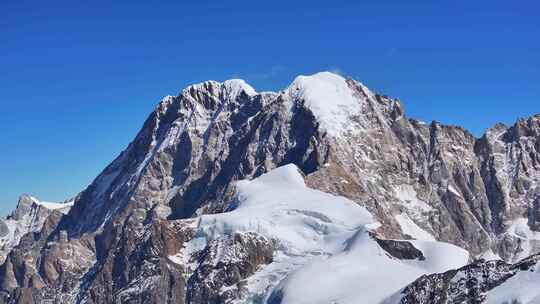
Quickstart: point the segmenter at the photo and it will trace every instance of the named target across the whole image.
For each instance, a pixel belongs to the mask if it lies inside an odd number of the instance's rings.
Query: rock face
[[[72,202],[56,203],[44,203],[29,195],[25,194],[20,197],[16,209],[5,219],[0,219],[0,264],[3,263],[7,255],[14,247],[18,245],[21,240],[26,234],[31,233],[39,232],[42,228],[48,216],[54,212],[58,212],[64,214],[68,212],[72,206]]]
[[[61,303],[227,303],[246,294],[241,282],[254,273],[258,267],[272,262],[273,242],[258,234],[240,234],[213,240],[196,252],[185,246],[196,236],[198,216],[232,210],[238,202],[236,181],[254,178],[283,165],[294,164],[303,172],[309,187],[345,197],[370,211],[381,225],[373,232],[381,239],[412,239],[447,242],[466,249],[474,256],[497,255],[508,262],[514,262],[540,251],[540,152],[540,115],[518,121],[512,128],[496,124],[479,140],[462,128],[433,122],[429,124],[406,118],[401,102],[372,92],[359,82],[326,72],[308,76],[299,76],[285,91],[258,93],[242,80],[210,81],[188,87],[177,96],[163,99],[130,145],[84,190],[76,197],[68,214],[54,211],[49,215],[39,216],[17,234],[25,238],[9,237],[12,243],[2,243],[5,262],[0,268],[0,286],[3,301],[7,303],[37,303],[46,298]],[[422,254],[406,243],[394,243],[382,242],[394,257],[420,259]],[[0,223],[0,236],[12,235],[9,219]],[[217,248],[227,248],[238,258],[233,260],[216,253]],[[15,220],[27,213],[24,201],[11,218]]]
[[[246,289],[242,281],[254,273],[259,265],[265,265],[272,262],[274,249],[272,242],[261,236],[254,233],[236,233],[230,237],[218,239],[209,243],[204,250],[199,253],[197,261],[198,267],[188,281],[186,303],[226,303],[232,300],[244,297]],[[225,292],[220,292],[223,288]]]

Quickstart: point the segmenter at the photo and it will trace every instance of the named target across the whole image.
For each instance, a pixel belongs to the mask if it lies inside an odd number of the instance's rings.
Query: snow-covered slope
[[[306,187],[299,169],[293,165],[287,165],[273,170],[253,180],[237,182],[238,198],[231,211],[213,215],[203,215],[197,219],[196,237],[185,247],[192,251],[195,246],[202,250],[210,241],[241,232],[253,232],[273,241],[276,245],[273,262],[257,271],[254,275],[246,279],[249,291],[240,302],[270,297],[270,302],[299,304],[304,303],[379,303],[423,274],[444,271],[466,265],[469,253],[448,243],[417,241],[411,243],[425,255],[423,260],[401,260],[393,257],[378,245],[370,231],[380,225],[367,210],[350,200]],[[221,252],[222,258],[217,258],[217,263],[227,255]],[[309,285],[311,292],[304,292]],[[222,287],[224,292],[231,287]]]

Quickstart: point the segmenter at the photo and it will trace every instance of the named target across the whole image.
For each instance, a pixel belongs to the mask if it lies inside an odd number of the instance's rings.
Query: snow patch
[[[32,196],[30,196],[33,202],[37,204],[51,210],[59,210],[62,214],[67,214],[71,208],[74,204],[74,200],[66,201],[68,202],[60,203],[48,202],[40,201],[36,198]]]
[[[537,232],[530,229],[527,218],[519,218],[512,221],[506,233],[512,236],[523,240],[520,244],[522,249],[514,258],[515,261],[525,258],[529,256],[534,253],[532,248],[531,241],[536,242],[540,241],[540,232]]]
[[[532,231],[529,226],[528,223],[528,219],[526,218],[519,218],[514,220],[506,232],[518,238],[532,240],[530,239],[536,240],[540,240],[540,232]]]
[[[177,255],[169,255],[168,258],[170,261],[176,264],[180,265],[184,265],[185,261],[183,255],[179,254],[175,254]]]
[[[453,194],[458,197],[463,198],[463,197],[460,192],[451,185],[448,185],[448,191],[452,193]]]
[[[420,215],[421,213],[428,212],[434,209],[424,201],[418,198],[418,194],[412,185],[403,184],[398,186],[394,188],[395,194],[401,205],[405,207],[412,213],[416,215]]]
[[[243,80],[241,79],[231,79],[223,82],[223,85],[225,89],[226,94],[232,99],[234,100],[242,91],[246,93],[247,95],[252,96],[257,94],[257,93],[253,87],[252,87]]]
[[[353,92],[343,77],[329,72],[322,72],[309,76],[298,76],[286,90],[287,94],[294,100],[304,100],[306,107],[310,109],[318,120],[322,128],[328,132],[331,136],[340,136],[343,131],[350,125],[349,117],[361,111],[361,100],[354,96]]]
[[[433,241],[437,241],[432,235],[421,228],[412,220],[410,219],[408,215],[403,213],[395,216],[396,221],[400,225],[402,232],[418,240]]]
[[[494,253],[491,249],[489,249],[478,256],[479,259],[482,259],[487,261],[498,260],[502,260],[502,259],[499,255]]]

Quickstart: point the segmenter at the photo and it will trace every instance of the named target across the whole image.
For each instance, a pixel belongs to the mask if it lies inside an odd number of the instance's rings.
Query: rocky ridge
[[[539,255],[534,255],[514,264],[509,264],[499,260],[486,261],[480,260],[456,270],[451,270],[444,273],[423,276],[405,288],[399,296],[401,297],[399,304],[446,303],[537,303],[540,299],[540,293],[536,287],[539,277]]]
[[[54,203],[42,202],[30,195],[24,194],[19,199],[16,209],[5,219],[0,219],[0,263],[3,263],[7,255],[13,248],[19,244],[24,236],[30,233],[36,233],[41,230],[48,216],[54,213],[67,214],[74,203],[70,200],[62,203]]]

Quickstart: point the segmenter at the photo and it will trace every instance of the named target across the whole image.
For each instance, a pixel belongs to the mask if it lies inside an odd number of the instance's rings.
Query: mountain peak
[[[220,82],[211,80],[191,85],[182,90],[180,96],[203,103],[211,109],[222,111],[217,104],[235,102],[244,92],[248,97],[265,96],[270,99],[275,99],[280,95],[294,104],[298,104],[311,111],[319,124],[319,127],[330,135],[336,137],[343,135],[344,130],[350,130],[350,117],[359,113],[365,99],[374,98],[374,94],[362,84],[353,80],[346,79],[338,74],[325,71],[309,75],[298,75],[287,88],[279,92],[258,92],[243,79],[231,79]],[[166,96],[158,108],[163,112],[175,101],[176,97]],[[213,102],[206,98],[207,93]]]
[[[228,96],[233,97],[235,97],[239,95],[242,91],[246,93],[247,95],[252,96],[257,94],[253,87],[252,87],[248,84],[242,79],[231,79],[223,82],[222,84]]]
[[[287,88],[286,92],[292,99],[303,100],[305,106],[310,109],[319,120],[321,126],[330,134],[336,136],[340,134],[343,125],[348,123],[348,117],[352,114],[360,112],[361,106],[361,101],[351,87],[346,79],[339,75],[329,72],[322,72],[307,76],[302,75],[295,78],[291,85]]]
[[[183,90],[182,91],[183,94],[192,92],[197,91],[204,91],[208,92],[213,95],[220,95],[220,94],[229,100],[234,100],[244,91],[248,96],[252,96],[257,94],[254,88],[248,84],[242,79],[230,79],[222,82],[211,80],[195,84],[190,85]]]

